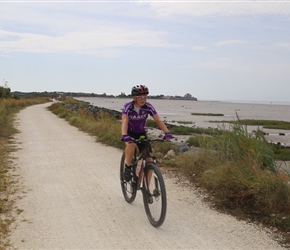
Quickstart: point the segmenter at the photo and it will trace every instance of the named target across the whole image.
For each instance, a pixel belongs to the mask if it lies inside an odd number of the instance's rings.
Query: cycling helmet
[[[132,96],[137,96],[142,95],[149,94],[149,92],[148,88],[144,85],[137,85],[133,87],[131,93]]]

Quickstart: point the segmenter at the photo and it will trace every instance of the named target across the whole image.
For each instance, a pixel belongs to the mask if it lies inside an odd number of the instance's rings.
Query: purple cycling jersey
[[[153,106],[150,103],[146,102],[139,110],[134,107],[134,101],[131,102],[127,103],[124,106],[122,113],[128,115],[129,119],[128,128],[128,132],[131,132],[139,134],[140,133],[144,133],[146,132],[145,128],[148,115],[153,116],[158,113],[157,112]]]

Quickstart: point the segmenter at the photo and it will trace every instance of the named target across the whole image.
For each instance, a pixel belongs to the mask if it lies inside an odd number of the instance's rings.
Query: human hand
[[[173,139],[173,135],[169,132],[166,132],[164,136],[164,139],[169,140]]]
[[[131,137],[127,135],[122,135],[122,141],[127,142],[132,142],[133,141],[132,137]]]

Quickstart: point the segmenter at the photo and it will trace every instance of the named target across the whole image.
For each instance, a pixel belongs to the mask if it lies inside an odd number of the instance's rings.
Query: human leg
[[[124,177],[126,181],[130,181],[132,177],[132,160],[136,146],[136,144],[134,143],[130,143],[126,142],[125,155],[125,166]]]
[[[127,166],[131,166],[132,159],[135,151],[136,145],[135,143],[130,143],[126,142],[125,145],[126,143],[125,154],[125,163]]]

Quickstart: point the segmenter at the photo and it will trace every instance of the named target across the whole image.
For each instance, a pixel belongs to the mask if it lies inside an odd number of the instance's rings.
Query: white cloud
[[[62,52],[67,53],[67,52],[90,53],[106,56],[108,54],[100,51],[100,50],[109,51],[108,56],[113,56],[113,54],[117,55],[117,48],[129,46],[132,47],[168,47],[175,46],[170,44],[163,38],[166,34],[162,32],[156,32],[148,30],[140,30],[138,31],[126,29],[119,27],[99,27],[92,31],[85,31],[67,32],[54,36],[45,35],[41,34],[9,32],[8,31],[0,30],[0,49],[1,53],[18,52],[47,53]]]
[[[240,40],[223,40],[225,41],[220,41],[215,43],[216,46],[226,46],[237,45],[244,44],[247,42]]]
[[[279,43],[277,43],[276,46],[279,47],[283,48],[284,49],[290,50],[290,43],[288,42],[281,43],[283,42]]]
[[[219,58],[215,59],[206,61],[201,61],[197,64],[202,68],[211,69],[229,69],[238,68],[227,58]]]
[[[150,2],[149,5],[155,10],[157,14],[161,16],[180,15],[202,16],[217,15],[256,15],[275,14],[279,14],[290,15],[290,2],[280,1],[246,1],[248,0],[243,1],[241,0],[237,1],[233,0],[223,1],[169,1],[163,0],[165,1]]]
[[[192,49],[195,50],[203,50],[207,48],[208,47],[202,46],[193,46]]]
[[[237,76],[253,76],[266,78],[269,77],[273,77],[278,81],[279,78],[283,78],[290,77],[290,70],[289,72],[290,64],[288,63],[274,63],[268,62],[270,63],[247,62],[240,62],[232,60],[224,57],[225,58],[220,58],[204,61],[200,61],[198,64],[201,68],[206,69],[220,70],[220,73],[226,72],[230,75],[231,74]]]

